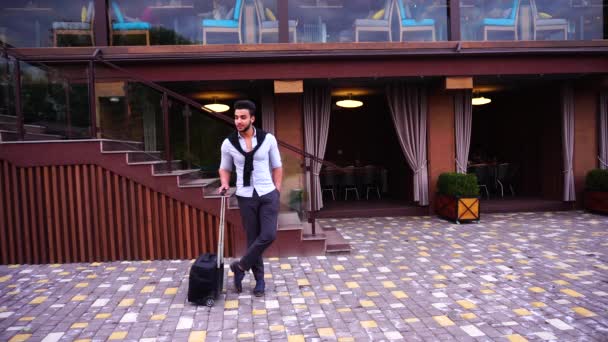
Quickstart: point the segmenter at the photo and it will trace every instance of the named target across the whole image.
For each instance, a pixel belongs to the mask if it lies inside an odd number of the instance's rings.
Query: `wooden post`
[[[24,140],[24,134],[25,136],[24,127],[24,120],[21,101],[21,90],[22,92],[21,83],[21,77],[20,62],[18,59],[14,59],[15,64],[14,71],[14,78],[13,76],[15,93],[14,95],[15,99],[15,112],[17,121],[17,132],[19,140]]]

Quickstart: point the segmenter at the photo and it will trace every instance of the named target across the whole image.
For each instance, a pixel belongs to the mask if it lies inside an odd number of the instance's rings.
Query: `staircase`
[[[16,116],[0,115],[0,142],[5,141],[15,141],[19,139],[16,126],[17,124]],[[53,140],[63,139],[64,137],[57,135],[47,133],[47,128],[43,126],[24,124],[24,139],[30,141]]]

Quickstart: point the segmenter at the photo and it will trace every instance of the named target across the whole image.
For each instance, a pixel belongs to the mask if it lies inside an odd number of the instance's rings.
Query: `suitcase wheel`
[[[205,302],[206,306],[211,307],[215,306],[214,305],[214,299],[212,298],[207,298]]]

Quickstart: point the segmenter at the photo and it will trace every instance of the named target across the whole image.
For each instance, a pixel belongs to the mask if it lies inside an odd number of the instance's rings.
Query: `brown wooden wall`
[[[202,253],[216,250],[218,217],[183,203],[97,165],[81,165],[20,167],[0,159],[0,264],[17,263],[54,263],[154,259],[176,259],[193,258]],[[233,254],[232,238],[228,235],[233,231],[228,224],[225,251],[226,256]]]

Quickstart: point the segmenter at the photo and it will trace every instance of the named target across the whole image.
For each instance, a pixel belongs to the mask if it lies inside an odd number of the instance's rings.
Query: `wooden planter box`
[[[441,194],[437,194],[436,199],[436,210],[438,215],[442,217],[457,222],[455,223],[468,222],[479,222],[480,218],[480,204],[479,197],[455,197]]]
[[[604,214],[608,214],[608,192],[604,191],[590,191],[586,190],[584,194],[584,206],[586,210],[598,213]]]

